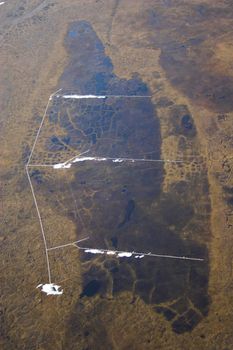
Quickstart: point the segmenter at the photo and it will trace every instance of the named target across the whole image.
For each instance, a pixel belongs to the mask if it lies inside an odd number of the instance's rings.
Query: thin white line
[[[45,234],[41,217],[39,209],[36,198],[34,190],[30,177],[28,170],[28,168],[26,165],[26,171],[28,179],[31,189],[32,194],[34,201],[38,216],[41,229],[41,231],[44,243],[45,251],[47,266],[48,273],[49,283],[51,283],[51,275],[49,259],[48,255],[48,251],[46,238]]]
[[[114,97],[112,98],[152,98],[152,96],[148,95],[81,95],[71,94],[69,95],[55,95],[55,97],[59,97],[67,99],[91,99],[89,98],[96,99],[100,98],[102,99]]]
[[[205,261],[204,260],[203,258],[196,258],[181,256],[167,255],[159,254],[155,254],[150,252],[148,253],[136,252],[132,252],[115,250],[101,249],[97,249],[101,252],[107,253],[108,252],[113,252],[117,254],[120,253],[128,253],[134,255],[145,256],[149,256],[162,258],[166,258],[184,260],[201,261]],[[79,247],[76,243],[77,248],[81,250],[86,250],[95,249],[97,248],[83,247]]]
[[[118,158],[107,157],[104,159],[108,160],[116,161],[117,163],[118,159],[120,163],[121,161],[140,162],[173,162],[177,163],[184,162],[183,160],[179,160],[159,159],[155,159],[137,158],[122,158],[118,157]],[[103,159],[105,158],[103,157],[94,157],[96,158],[92,160],[95,160]]]
[[[84,159],[81,158],[81,156],[79,161],[79,156],[75,156],[70,159],[62,163],[58,163],[60,164],[64,165],[63,166],[71,164],[82,161],[106,161],[110,160],[117,163],[118,162],[122,162],[126,161],[131,162],[161,162],[166,163],[164,162],[177,163],[182,163],[186,161],[182,160],[172,160],[164,159],[166,160],[160,159],[147,159],[141,158],[143,159],[125,158],[121,158],[101,157],[88,157]],[[28,167],[50,167],[54,168],[53,167],[58,164],[29,164]],[[76,160],[76,162],[74,161],[72,160]]]
[[[75,244],[86,240],[90,238],[89,237],[85,237],[87,238],[84,238],[80,240],[76,241],[66,244],[62,245],[49,248],[47,248],[48,251],[57,249],[62,248],[69,246],[75,246],[73,245],[77,246]]]
[[[105,99],[106,97],[107,96],[99,95],[82,95],[73,94],[69,95],[61,95],[60,97],[64,98],[65,99]],[[60,95],[55,95],[58,96]]]
[[[27,167],[53,167],[53,165],[49,164],[31,164],[27,165]]]
[[[204,261],[204,259],[202,258],[197,258],[182,256],[166,255],[160,254],[156,254],[149,252],[150,253],[134,252],[135,251],[132,252],[115,250],[101,249],[97,249],[101,252],[107,253],[108,252],[113,252],[117,254],[120,253],[129,253],[133,255],[146,256],[158,257],[165,258],[177,259],[184,260],[200,261]],[[81,242],[89,239],[89,237],[86,237],[86,238],[76,241],[66,244],[50,248],[46,249],[48,250],[52,250],[62,248],[69,246],[74,246],[79,249],[82,250],[89,250],[94,248],[86,247],[81,247],[76,243],[80,243]]]
[[[46,107],[40,126],[37,132],[36,137],[33,144],[29,158],[27,163],[27,167],[29,164],[33,153],[39,136],[44,120],[46,116],[47,110],[49,106],[50,102],[52,98],[57,92],[61,90],[60,88],[59,90],[58,90],[52,94],[50,96],[47,104]]]

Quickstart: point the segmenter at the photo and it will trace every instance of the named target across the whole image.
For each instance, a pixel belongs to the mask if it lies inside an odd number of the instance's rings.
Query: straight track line
[[[85,238],[80,240],[79,240],[66,244],[62,245],[49,248],[47,248],[47,251],[49,251],[62,248],[70,246],[73,246],[78,243],[86,240],[90,238],[88,237]]]
[[[26,165],[26,171],[27,175],[31,190],[34,201],[34,202],[39,220],[41,231],[43,239],[45,251],[48,274],[49,282],[51,285],[51,273],[49,260],[47,244],[45,233],[41,217],[34,190],[30,177],[28,170],[28,168]]]
[[[32,155],[34,151],[38,138],[43,124],[44,120],[46,116],[47,110],[49,106],[50,102],[55,94],[59,91],[62,89],[60,89],[58,90],[52,94],[50,96],[47,104],[46,107],[44,114],[42,118],[42,120],[36,135],[36,137],[33,144],[31,152],[29,158],[27,162],[27,166],[28,166],[31,160]]]
[[[65,95],[54,95],[55,97],[67,99],[97,99],[114,98],[152,98],[152,96],[150,95],[83,95],[71,94],[67,94]]]

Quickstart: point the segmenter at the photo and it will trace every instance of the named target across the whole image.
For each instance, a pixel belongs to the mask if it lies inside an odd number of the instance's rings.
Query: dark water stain
[[[225,192],[233,195],[233,187],[224,186],[224,190]]]
[[[70,64],[65,69],[60,81],[60,86],[66,89],[72,89],[81,94],[93,94],[124,95],[149,95],[149,90],[146,84],[137,78],[128,80],[124,79],[119,79],[113,72],[113,65],[109,57],[106,56],[104,46],[88,22],[81,21],[79,22],[75,22],[70,25],[68,33],[65,40],[65,46],[70,56]]]
[[[22,159],[24,163],[25,164],[26,164],[29,158],[31,152],[30,148],[28,144],[24,144],[23,146],[22,153]]]
[[[155,307],[156,312],[161,313],[163,314],[168,321],[171,321],[176,315],[176,313],[169,309],[164,307]]]
[[[36,169],[32,171],[31,171],[30,175],[33,180],[38,184],[41,185],[44,181],[43,176],[43,172],[39,171],[41,170]]]
[[[233,206],[233,197],[227,199],[227,203],[232,206]]]
[[[69,136],[58,138],[58,137],[54,135],[55,136],[51,136],[49,142],[48,140],[47,146],[49,151],[65,151],[67,148],[66,144],[67,145],[68,145],[70,141],[70,137]]]
[[[135,208],[135,201],[131,199],[130,199],[127,204],[125,211],[125,214],[124,219],[118,226],[118,228],[122,228],[129,220],[130,222],[130,220]]]
[[[224,186],[224,190],[226,195],[225,196],[225,197],[227,204],[233,206],[233,187]]]
[[[191,119],[191,116],[187,114],[183,116],[181,122],[182,126],[186,129],[191,130],[193,127],[193,123]]]
[[[171,122],[173,125],[173,127],[170,133],[177,135],[177,136],[182,135],[186,137],[187,138],[194,138],[196,135],[196,127],[193,119],[191,114],[188,109],[187,106],[183,105],[175,105],[171,107],[170,114]]]
[[[88,284],[84,286],[83,290],[80,296],[80,298],[85,297],[83,296],[91,297],[98,293],[100,290],[101,286],[101,282],[97,280],[93,280],[88,283]]]
[[[83,288],[81,299],[98,295],[104,296],[110,293],[114,296],[129,290],[133,296],[139,296],[157,312],[161,312],[172,324],[173,330],[178,333],[192,330],[202,317],[208,313],[209,302],[208,291],[208,279],[209,271],[207,247],[199,242],[200,233],[183,240],[181,235],[186,227],[194,227],[201,224],[197,220],[195,213],[198,209],[198,202],[195,198],[196,189],[202,186],[205,176],[201,173],[190,178],[188,183],[180,181],[166,195],[162,191],[164,172],[162,163],[147,164],[143,163],[84,162],[71,167],[72,175],[69,187],[77,199],[87,193],[88,200],[83,198],[84,207],[88,207],[89,216],[84,221],[91,235],[87,245],[91,248],[117,249],[122,251],[153,252],[163,254],[205,257],[205,263],[146,257],[142,259],[116,259],[105,256],[97,256],[80,252],[82,267]],[[66,147],[66,144],[78,151],[90,149],[89,156],[126,157],[156,159],[160,159],[161,147],[160,127],[155,107],[149,97],[137,98],[109,98],[98,100],[65,101],[55,98],[55,106],[48,111],[51,123],[58,123],[57,113],[59,108],[59,124],[67,134],[57,140],[55,134],[46,146],[55,151],[57,147]],[[118,78],[113,72],[112,62],[105,54],[104,46],[89,23],[82,21],[70,24],[65,41],[65,46],[70,57],[69,63],[61,77],[60,84],[66,91],[70,90],[81,94],[149,95],[150,91],[138,75],[128,80]],[[196,129],[192,116],[186,106],[173,104],[168,100],[160,101],[161,105],[171,106],[172,134],[183,139],[183,144],[189,146],[196,137]],[[61,188],[56,187],[57,196],[60,190],[63,206],[71,210],[72,198]],[[154,13],[151,17],[151,26],[158,15]],[[51,179],[47,185],[49,189],[55,180]],[[198,309],[198,314],[193,313],[192,305]],[[209,225],[201,217],[203,226]],[[161,303],[170,304],[165,309]],[[180,300],[179,305],[174,304],[176,300]],[[157,20],[157,25],[161,26],[161,21]],[[185,54],[185,47],[180,50]]]
[[[118,245],[118,240],[117,236],[114,236],[110,238],[113,248],[117,249]]]

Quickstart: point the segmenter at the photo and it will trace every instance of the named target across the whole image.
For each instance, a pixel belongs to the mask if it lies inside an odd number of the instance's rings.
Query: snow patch
[[[62,169],[66,168],[70,168],[71,167],[71,163],[59,163],[52,166],[54,167],[52,168],[57,169],[61,169],[62,167]]]
[[[133,254],[129,252],[121,252],[116,255],[119,257],[131,257]]]
[[[42,292],[46,293],[48,295],[59,295],[63,294],[63,290],[59,290],[60,288],[61,287],[53,283],[49,283],[51,284],[40,284],[35,288],[40,288]]]
[[[67,99],[83,99],[92,98],[105,99],[106,97],[107,96],[97,95],[79,95],[73,94],[75,95],[63,95],[60,97]]]
[[[98,157],[79,157],[75,158],[72,162],[73,163],[85,161],[90,160],[102,161],[106,161],[107,159],[108,158]]]
[[[99,157],[77,157],[72,160],[62,163],[54,164],[53,167],[55,169],[59,169],[70,168],[72,164],[77,162],[92,161],[104,161],[108,160],[107,158]]]
[[[107,251],[107,255],[115,255],[117,253],[114,251]]]
[[[85,249],[84,251],[88,253],[95,254],[104,254],[104,251],[99,249]]]
[[[120,163],[124,161],[124,159],[118,158],[117,159],[113,159],[112,162],[115,162],[113,163],[118,162]]]

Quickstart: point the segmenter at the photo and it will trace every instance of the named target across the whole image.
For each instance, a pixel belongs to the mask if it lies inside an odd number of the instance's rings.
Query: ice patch
[[[87,253],[98,254],[115,255],[120,258],[120,257],[124,257],[128,258],[133,256],[136,253],[132,252],[122,252],[110,250],[100,249],[87,248],[83,251]],[[145,256],[142,254],[140,254],[136,256],[135,257],[141,258]]]
[[[95,158],[93,157],[79,157],[75,158],[72,162],[72,163],[81,162],[88,160],[95,160]]]
[[[104,251],[99,249],[85,249],[84,251],[88,253],[95,254],[104,254]]]
[[[124,159],[118,158],[117,159],[113,159],[112,162],[115,162],[113,163],[118,162],[120,163],[124,161]]]
[[[85,161],[90,160],[102,161],[106,161],[107,159],[108,158],[98,157],[79,157],[75,158],[72,162],[73,163]]]
[[[68,161],[67,161],[63,163],[54,164],[53,167],[55,169],[59,169],[70,168],[72,164],[77,162],[92,161],[104,161],[108,160],[107,158],[99,157],[77,157],[72,160]]]
[[[116,255],[119,257],[131,257],[133,254],[129,252],[121,252]]]
[[[5,2],[0,2],[0,6],[1,5],[5,4]]]
[[[60,288],[60,286],[53,284],[55,283],[51,283],[49,284],[40,284],[35,288],[40,288],[42,289],[40,290],[48,295],[59,295],[63,294],[63,290],[59,290]]]
[[[114,251],[107,251],[107,255],[115,255],[117,253]]]

